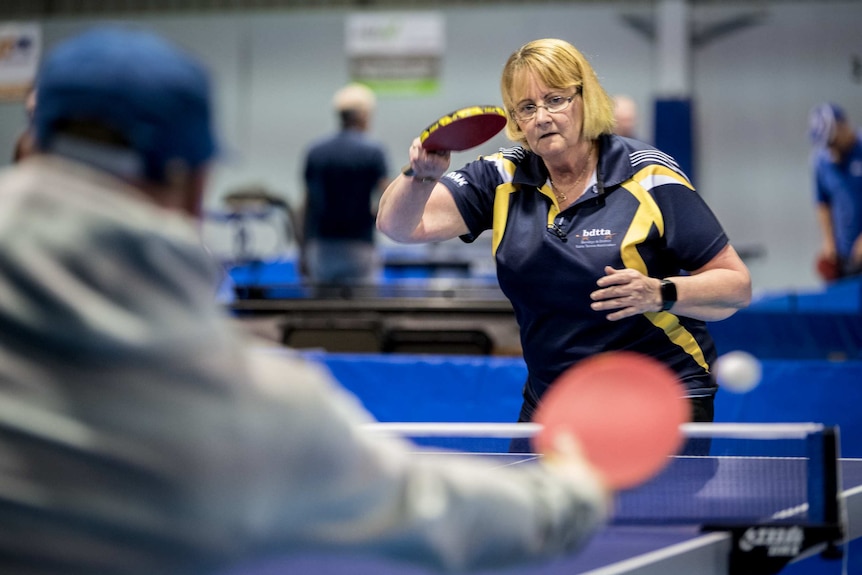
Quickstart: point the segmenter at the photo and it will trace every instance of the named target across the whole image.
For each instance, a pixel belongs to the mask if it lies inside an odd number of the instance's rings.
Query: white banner
[[[445,49],[445,22],[442,14],[435,12],[380,12],[351,14],[347,17],[345,32],[345,47],[350,63],[351,76],[353,80],[367,84],[378,92],[423,93],[437,90],[442,57]]]

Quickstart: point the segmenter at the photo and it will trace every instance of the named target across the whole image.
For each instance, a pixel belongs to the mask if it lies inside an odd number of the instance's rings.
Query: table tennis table
[[[614,505],[614,517],[581,550],[566,557],[544,563],[485,572],[500,575],[761,575],[795,569],[816,562],[811,570],[800,572],[821,575],[860,572],[860,557],[851,552],[862,540],[862,459],[834,459],[830,463],[838,470],[834,493],[840,493],[838,509],[843,520],[843,533],[832,532],[836,545],[815,545],[775,564],[765,566],[731,560],[732,550],[744,540],[764,545],[763,554],[774,552],[780,556],[798,530],[792,516],[801,510],[813,513],[808,504],[797,505],[810,496],[811,485],[805,484],[779,489],[772,493],[757,489],[767,471],[776,477],[789,477],[797,473],[802,457],[677,457],[660,476],[666,478],[618,495]],[[376,558],[348,556],[309,555],[288,558],[262,564],[242,575],[274,575],[278,573],[313,573],[317,575],[434,575],[434,571]],[[711,514],[722,504],[727,489],[732,489],[741,500],[741,511],[734,511],[724,524],[706,528],[697,517],[698,512]],[[533,454],[486,453],[478,455],[494,463],[492,467],[533,464],[539,456]],[[451,455],[451,451],[426,447],[422,456]],[[838,558],[824,559],[825,551],[840,551]],[[676,506],[674,500],[696,502]],[[659,522],[650,521],[653,515],[664,518]]]
[[[365,353],[416,353],[494,355],[521,355],[520,335],[511,304],[504,296],[495,281],[450,279],[436,279],[375,285],[278,284],[266,285],[236,285],[237,297],[227,305],[231,314],[248,326],[269,324],[277,341],[295,349],[322,349],[330,352]]]

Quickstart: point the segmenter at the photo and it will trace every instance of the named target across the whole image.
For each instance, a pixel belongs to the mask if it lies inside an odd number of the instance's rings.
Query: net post
[[[825,427],[821,436],[822,447],[821,471],[823,480],[823,505],[821,523],[826,526],[834,528],[836,537],[827,540],[825,549],[820,554],[827,559],[840,559],[843,555],[843,551],[840,545],[840,539],[844,537],[845,528],[844,515],[842,505],[841,493],[842,489],[839,464],[840,452],[840,434],[837,426]]]
[[[808,483],[809,521],[823,525],[839,525],[841,520],[840,501],[839,448],[839,435],[838,428],[834,426],[826,426],[821,432],[810,435],[807,441],[807,447],[809,462],[809,468],[807,474]]]

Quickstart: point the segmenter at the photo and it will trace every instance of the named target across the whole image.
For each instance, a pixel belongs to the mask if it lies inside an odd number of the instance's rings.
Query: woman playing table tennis
[[[514,306],[528,373],[520,421],[530,421],[541,397],[563,371],[581,360],[607,350],[628,350],[651,356],[672,369],[680,378],[691,401],[693,422],[712,422],[716,382],[710,370],[718,354],[704,322],[725,319],[751,301],[750,275],[713,213],[672,158],[645,143],[614,135],[613,103],[583,55],[569,43],[556,39],[541,39],[526,44],[509,57],[500,80],[503,103],[508,114],[506,133],[518,145],[478,159],[448,174],[449,155],[424,150],[416,139],[408,152],[413,176],[400,175],[381,197],[377,223],[380,231],[399,242],[430,242],[459,237],[467,243],[490,229],[499,285]]]

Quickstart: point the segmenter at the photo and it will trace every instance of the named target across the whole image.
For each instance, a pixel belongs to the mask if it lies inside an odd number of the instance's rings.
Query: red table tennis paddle
[[[540,453],[553,453],[559,434],[571,434],[578,441],[585,457],[597,470],[613,490],[625,489],[641,484],[659,472],[681,448],[683,441],[680,425],[690,420],[690,406],[683,387],[674,373],[662,363],[642,354],[621,351],[604,353],[582,361],[562,373],[545,394],[533,419],[543,427],[533,438],[533,447]]]
[[[840,268],[837,260],[824,257],[825,256],[819,256],[816,261],[816,268],[819,275],[824,281],[834,281],[840,277]]]
[[[421,145],[425,150],[434,152],[443,151],[463,151],[479,145],[491,139],[503,129],[507,121],[506,112],[499,106],[473,106],[460,109],[441,117],[425,129],[419,137]],[[412,175],[412,171],[408,165],[403,171],[404,175]]]

